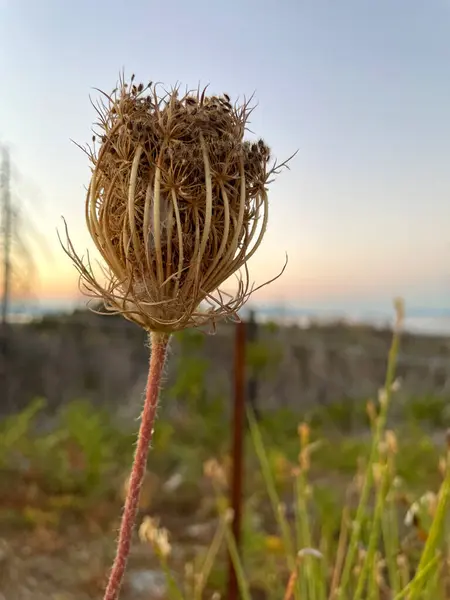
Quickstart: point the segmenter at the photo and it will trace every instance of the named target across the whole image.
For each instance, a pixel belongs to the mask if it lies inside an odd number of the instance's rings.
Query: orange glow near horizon
[[[395,265],[395,261],[387,263],[368,254],[362,259],[350,261],[348,256],[316,251],[301,259],[293,253],[282,276],[269,285],[263,287],[254,294],[253,300],[257,302],[288,302],[303,301],[307,303],[347,297],[371,297],[379,293],[391,295],[396,295],[400,287],[417,285],[417,279],[423,281],[424,285],[437,274],[421,271],[417,264],[414,269],[403,268],[401,275]],[[73,300],[81,297],[78,273],[67,257],[61,252],[55,252],[55,258],[51,264],[39,261],[38,267],[39,275],[33,291],[38,298],[45,300]],[[273,278],[281,271],[284,263],[284,253],[276,243],[266,245],[250,262],[249,267],[251,283],[255,283],[256,287]],[[100,257],[89,241],[81,240],[77,245],[81,247],[89,245],[89,252],[94,271],[102,278],[100,270],[95,260]],[[221,287],[227,292],[232,293],[235,289],[235,280],[233,276]]]
[[[70,268],[43,272],[40,273],[36,291],[38,296],[47,299],[64,300],[77,298],[80,294],[78,283],[78,276],[74,269],[69,267]]]
[[[293,272],[284,274],[281,278],[257,291],[253,297],[255,301],[265,301],[274,302],[303,300],[307,302],[319,299],[336,298],[346,296],[370,295],[381,288],[389,292],[395,293],[395,283],[386,281],[382,283],[371,278],[357,278],[347,277],[345,273],[336,274],[332,277],[322,269],[315,271],[310,268],[308,274],[305,269],[301,274]],[[78,284],[78,275],[70,264],[63,268],[48,270],[40,274],[39,279],[35,292],[38,297],[47,300],[70,300],[82,297]],[[251,280],[258,286],[273,275],[260,267],[251,270]],[[233,278],[222,287],[226,291],[233,294],[234,288]]]

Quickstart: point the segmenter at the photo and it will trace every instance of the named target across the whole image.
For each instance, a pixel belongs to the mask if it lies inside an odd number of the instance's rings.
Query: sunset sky
[[[261,301],[317,304],[382,302],[395,295],[404,295],[412,305],[450,306],[450,0],[248,0],[172,2],[84,0],[0,0],[0,142],[9,146],[13,163],[13,190],[23,214],[45,238],[50,252],[35,251],[40,276],[40,298],[71,298],[77,291],[76,272],[59,248],[56,232],[64,215],[78,250],[92,247],[84,226],[84,189],[89,176],[87,158],[69,139],[83,143],[91,138],[90,127],[96,117],[88,96],[97,97],[94,86],[111,91],[122,68],[142,79],[193,87],[209,83],[212,92],[228,92],[233,98],[254,93],[259,105],[252,117],[251,129],[265,139],[280,160],[299,150],[290,168],[277,179],[270,190],[271,215],[266,241],[251,265],[253,279],[260,283],[281,269],[287,251],[290,260],[284,277],[258,294]]]

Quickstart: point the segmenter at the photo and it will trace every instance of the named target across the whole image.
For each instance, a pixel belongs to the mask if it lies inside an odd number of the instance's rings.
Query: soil
[[[55,521],[48,520],[49,513],[42,509],[43,505],[41,495],[36,495],[33,508],[29,507],[29,486],[22,486],[17,482],[9,497],[4,488],[0,496],[0,600],[101,600],[115,552],[122,503],[119,499],[100,502],[79,513],[68,510],[55,513]],[[162,496],[152,498],[151,507],[143,507],[138,517],[138,526],[146,514],[158,515],[161,525],[169,529],[172,548],[170,567],[182,577],[187,562],[192,561],[195,555],[208,548],[217,526],[213,499],[209,493],[202,498],[197,490],[196,500],[184,493],[182,485],[175,494],[171,493],[172,503]],[[151,546],[139,540],[136,528],[122,593],[120,600],[161,600],[166,598],[165,576]],[[173,497],[178,497],[179,502],[174,502]]]
[[[109,532],[94,532],[83,526],[72,526],[62,531],[40,528],[33,531],[10,531],[0,538],[0,600],[102,600],[103,594],[115,550],[116,534],[112,527]],[[136,533],[121,595],[121,600],[161,600],[166,598],[165,577],[150,546],[139,541]],[[186,532],[185,543],[174,543],[171,563],[180,567],[191,558],[196,547],[204,547],[201,541],[189,535],[189,527]],[[209,539],[211,528],[206,524],[200,529],[191,533],[204,537],[205,531]]]

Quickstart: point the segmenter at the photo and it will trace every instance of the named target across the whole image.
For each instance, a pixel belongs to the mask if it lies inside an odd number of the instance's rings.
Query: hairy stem
[[[158,333],[151,333],[151,353],[145,400],[135,454],[121,524],[116,555],[103,600],[117,600],[120,591],[129,554],[138,505],[140,492],[146,469],[148,451],[152,438],[154,424],[157,408],[162,375],[166,357],[169,336]]]

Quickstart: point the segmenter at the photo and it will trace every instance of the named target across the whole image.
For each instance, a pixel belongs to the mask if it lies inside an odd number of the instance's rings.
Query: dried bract
[[[100,285],[88,260],[87,265],[75,252],[68,236],[66,250],[79,270],[84,293],[103,300],[108,311],[119,313],[150,331],[172,332],[187,327],[213,323],[219,318],[234,316],[253,291],[248,278],[247,262],[260,245],[267,225],[268,211],[267,185],[271,176],[287,163],[269,166],[271,152],[263,141],[252,142],[244,140],[247,120],[252,110],[247,102],[240,106],[232,106],[228,95],[208,97],[201,89],[181,96],[177,88],[158,96],[156,85],[128,84],[121,79],[119,87],[96,106],[99,118],[94,146],[86,151],[92,163],[92,176],[86,200],[86,219],[88,228],[98,250],[106,263],[107,285]],[[219,291],[219,286],[242,268],[244,273],[238,276],[238,289],[234,298]]]

